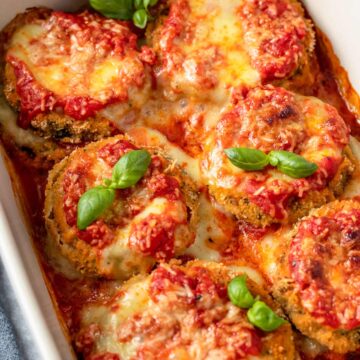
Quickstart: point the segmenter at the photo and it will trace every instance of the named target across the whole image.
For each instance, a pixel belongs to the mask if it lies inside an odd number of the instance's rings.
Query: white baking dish
[[[0,156],[0,254],[19,302],[24,312],[27,322],[43,358],[47,360],[72,359],[72,351],[62,331],[42,277],[41,271],[29,237],[13,193],[10,179],[5,164],[4,159]],[[343,64],[348,71],[354,87],[360,92],[360,47],[357,42],[358,35],[360,35],[360,2],[356,0],[347,0],[340,2],[336,0],[306,0],[305,3],[317,23],[330,38]],[[27,7],[42,5],[65,10],[71,10],[79,7],[84,1],[64,0],[0,0],[0,29],[19,12],[23,11]]]
[[[61,328],[48,292],[32,245],[32,241],[27,232],[21,212],[18,207],[12,188],[12,183],[5,165],[4,157],[0,155],[0,255],[3,262],[16,296],[26,318],[26,321],[40,352],[42,359],[50,360],[73,359],[72,350]],[[85,1],[63,0],[36,1],[32,0],[0,0],[0,29],[18,13],[24,11],[27,7],[38,6],[47,6],[53,8],[72,11],[80,7]]]

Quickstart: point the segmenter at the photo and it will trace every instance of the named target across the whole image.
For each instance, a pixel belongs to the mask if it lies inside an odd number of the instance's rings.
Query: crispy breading
[[[276,256],[271,261],[277,264],[277,272],[272,276],[273,286],[273,295],[283,308],[296,328],[305,335],[314,339],[334,352],[343,354],[349,352],[357,350],[360,346],[360,332],[358,328],[350,330],[342,329],[335,329],[325,324],[322,324],[313,317],[302,305],[297,286],[289,272],[289,254],[290,242],[296,234],[300,222],[289,234],[280,238],[276,237],[277,250],[269,256]],[[351,210],[360,208],[358,201],[348,200],[338,201],[338,200],[311,211],[309,216],[300,221],[305,221],[309,218],[314,217],[322,217],[331,218],[339,211],[344,209]]]

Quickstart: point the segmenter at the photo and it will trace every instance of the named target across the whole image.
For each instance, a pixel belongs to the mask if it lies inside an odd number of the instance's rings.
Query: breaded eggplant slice
[[[315,98],[297,95],[284,89],[267,85],[254,88],[243,93],[243,97],[230,109],[222,114],[213,132],[208,137],[201,164],[203,176],[216,200],[237,217],[256,226],[266,226],[272,223],[285,223],[292,222],[308,213],[311,208],[320,206],[341,194],[354,168],[351,151],[349,147],[349,129],[335,108]],[[273,150],[283,150],[299,154],[307,160],[317,164],[318,170],[309,177],[296,179],[282,173],[276,168],[269,166],[260,171],[245,171],[233,165],[223,150],[234,147],[256,148],[267,153]]]
[[[227,295],[226,287],[230,280],[241,273],[217,263],[198,261],[193,261],[184,266],[180,266],[174,263],[162,264],[148,276],[138,276],[126,283],[119,292],[110,302],[88,306],[84,308],[81,315],[80,328],[75,341],[78,350],[86,360],[105,357],[124,360],[147,359],[184,359],[188,360],[217,359],[247,359],[290,360],[296,358],[291,327],[289,323],[284,324],[274,331],[266,333],[254,327],[247,319],[246,310],[237,307],[231,303]],[[258,296],[281,316],[281,312],[260,286],[247,278],[247,285],[253,294]]]
[[[165,95],[171,99],[182,94],[197,98],[221,101],[229,94],[229,89],[241,85],[251,86],[272,82],[281,82],[287,79],[303,83],[313,81],[309,66],[314,46],[314,34],[311,22],[304,18],[304,12],[298,1],[288,0],[269,0],[263,1],[245,0],[239,1],[169,0],[166,6],[169,13],[165,16],[159,16],[154,31],[147,31],[148,39],[159,58],[157,73],[158,82],[163,86]]]
[[[238,10],[243,30],[245,47],[250,57],[252,66],[259,72],[262,84],[272,82],[278,83],[285,79],[293,77],[295,82],[303,82],[311,79],[310,70],[310,58],[314,49],[315,41],[315,35],[313,30],[313,26],[310,20],[304,18],[304,11],[301,4],[296,0],[242,0]]]
[[[293,323],[303,334],[312,338],[336,353],[346,353],[360,349],[360,203],[359,198],[345,200],[337,200],[312,211],[310,215],[300,220],[294,228],[281,229],[263,242],[260,252],[264,271],[273,284],[273,294],[283,307]]]
[[[98,14],[87,11],[72,14],[44,9],[33,8],[15,18],[3,31],[4,45],[3,71],[5,96],[12,107],[19,111],[18,126],[32,129],[42,136],[64,142],[77,143],[96,140],[116,134],[117,125],[111,122],[104,114],[105,110],[113,109],[119,118],[128,112],[143,105],[149,95],[151,87],[150,64],[154,59],[152,51],[148,47],[137,48],[137,36],[131,31],[128,23],[103,17]]]
[[[91,188],[103,184],[104,179],[110,179],[114,164],[126,153],[138,148],[132,143],[121,135],[91,144],[75,151],[61,162],[50,172],[46,189],[45,216],[48,233],[52,241],[57,243],[62,254],[72,262],[76,269],[88,276],[97,276],[109,278],[126,279],[134,274],[148,272],[157,261],[166,261],[180,254],[193,243],[195,237],[196,213],[198,195],[196,188],[186,174],[175,165],[173,160],[169,160],[154,149],[149,149],[152,156],[150,165],[145,175],[136,185],[129,188],[117,190],[114,202],[98,219],[83,230],[77,228],[77,207],[81,195]]]

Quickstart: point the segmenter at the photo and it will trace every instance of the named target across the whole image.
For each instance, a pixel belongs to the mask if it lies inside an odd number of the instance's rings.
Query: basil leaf
[[[134,0],[134,3],[135,9],[140,9],[144,8],[145,4],[145,1],[147,0],[144,0],[144,3],[143,0]]]
[[[150,0],[143,0],[144,7],[147,11],[149,4],[150,6]]]
[[[140,9],[136,11],[135,11],[133,15],[133,22],[135,26],[141,29],[143,29],[145,28],[147,23],[148,17],[147,13],[145,9]]]
[[[97,219],[113,202],[115,197],[115,190],[107,188],[103,186],[99,186],[91,189],[85,192],[80,198],[77,209],[77,226],[80,230],[84,229]]]
[[[131,20],[133,13],[133,0],[90,0],[90,4],[94,9],[98,11],[102,14],[107,17],[119,19],[124,20]]]
[[[248,321],[257,327],[267,332],[275,330],[279,327],[287,322],[276,314],[268,305],[263,302],[258,300],[253,305],[247,312]]]
[[[156,5],[158,1],[159,0],[149,0],[149,5],[152,6]]]
[[[248,171],[261,170],[268,165],[269,161],[268,156],[263,152],[259,150],[255,149],[239,147],[237,148],[229,148],[224,150],[227,156],[231,163],[237,167]]]
[[[304,158],[294,153],[281,150],[276,151],[272,151],[268,154],[270,163],[273,166],[277,167],[279,171],[291,177],[296,178],[302,178],[307,177],[313,174],[318,168],[318,167],[315,163],[309,162]]]
[[[143,177],[146,172],[151,161],[151,157],[148,151],[144,150],[134,150],[128,152],[120,158],[118,162],[114,166],[112,174],[112,185],[109,186],[119,189],[122,189],[130,187],[134,185]]]
[[[113,183],[112,180],[108,179],[103,179],[103,183],[105,187],[110,187],[112,184]]]
[[[227,290],[228,295],[231,302],[235,305],[239,307],[244,309],[249,308],[254,304],[255,300],[253,296],[247,287],[246,283],[246,279],[247,279],[246,275],[241,275],[243,276],[238,276],[232,279],[228,285]]]

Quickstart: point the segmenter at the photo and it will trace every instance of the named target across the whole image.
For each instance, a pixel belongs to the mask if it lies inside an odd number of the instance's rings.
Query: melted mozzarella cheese
[[[257,243],[257,249],[260,259],[260,266],[263,272],[266,274],[270,281],[273,281],[279,273],[278,255],[283,252],[283,244],[286,243],[291,235],[291,228],[288,226],[282,226],[282,228],[275,232],[271,232],[265,236],[262,240]]]
[[[199,220],[197,227],[196,236],[195,241],[193,245],[187,249],[185,253],[193,256],[199,259],[213,261],[220,261],[220,253],[211,247],[210,239],[215,243],[225,242],[228,240],[222,230],[217,223],[215,211],[211,204],[203,193],[200,197],[198,212]]]
[[[166,137],[159,132],[159,131],[148,128],[142,127],[135,128],[129,129],[128,134],[135,142],[139,147],[144,146],[150,146],[158,147],[162,148],[166,156],[170,157],[179,167],[183,168],[186,172],[192,179],[192,180],[198,184],[201,184],[201,176],[199,167],[199,163],[198,159],[192,157],[187,154],[178,146],[168,141]]]
[[[125,320],[145,309],[150,301],[148,293],[149,279],[145,279],[142,281],[133,282],[131,286],[127,287],[126,291],[123,296],[119,297],[117,304],[118,306],[116,311],[109,311],[109,308],[105,306],[86,307],[82,313],[82,322],[84,326],[95,324],[100,325],[105,331],[101,336],[97,338],[96,345],[96,350],[98,353],[109,352],[121,354],[121,359],[125,360],[130,359],[135,355],[136,348],[141,344],[141,339],[135,336],[131,342],[120,343],[117,338],[117,330]]]
[[[136,215],[128,225],[119,229],[116,233],[116,237],[112,244],[106,247],[102,252],[101,257],[102,265],[105,271],[111,273],[115,273],[121,269],[119,275],[121,278],[121,273],[133,273],[136,267],[146,270],[155,262],[152,258],[143,256],[139,263],[139,254],[135,253],[129,246],[129,238],[131,234],[131,229],[133,225],[140,222],[151,214],[166,214],[177,220],[180,224],[186,220],[186,209],[181,201],[170,201],[165,198],[157,197],[151,201],[147,207],[143,211]]]
[[[209,22],[200,22],[202,27],[208,30],[203,32],[204,35],[201,40],[205,46],[207,42],[216,44],[220,49],[221,55],[225,56],[224,62],[225,66],[220,68],[220,72],[219,76],[222,84],[233,84],[231,85],[245,84],[252,86],[259,83],[260,79],[258,73],[254,70],[250,64],[250,60],[244,48],[243,40],[243,34],[240,19],[236,13],[240,3],[229,0],[224,1],[208,0],[191,0],[190,5],[198,16],[208,16]],[[209,14],[208,9],[212,9]]]
[[[241,265],[230,265],[226,267],[229,269],[230,274],[234,274],[235,277],[238,274],[245,274],[252,280],[259,285],[264,285],[264,280],[262,276],[259,271],[249,266]]]
[[[22,27],[16,32],[12,38],[9,49],[8,54],[17,58],[25,63],[35,78],[41,85],[58,94],[64,95],[68,93],[69,89],[67,89],[66,84],[68,80],[75,81],[75,74],[72,72],[63,71],[67,62],[65,56],[56,56],[56,62],[52,64],[45,64],[45,66],[39,66],[35,65],[41,55],[40,53],[31,51],[31,42],[45,35],[46,29],[39,24],[30,24]]]
[[[89,42],[81,45],[77,44],[77,37],[72,35],[67,38],[61,33],[62,37],[53,29],[48,30],[49,21],[41,23],[24,25],[15,32],[11,40],[7,54],[24,62],[37,82],[42,86],[59,96],[88,96],[101,102],[107,102],[110,96],[126,97],[129,93],[128,91],[134,87],[136,96],[131,99],[133,106],[142,105],[146,100],[149,94],[150,85],[148,81],[141,87],[136,86],[136,79],[141,79],[145,73],[145,69],[136,52],[131,50],[131,54],[122,58],[114,55],[104,53],[102,59],[98,54],[105,49],[97,49],[96,44]]]
[[[239,2],[228,0],[223,1],[209,0],[189,0],[190,13],[186,21],[191,42],[187,40],[177,39],[176,44],[181,50],[185,56],[182,66],[184,72],[174,72],[171,83],[174,89],[198,97],[206,97],[210,95],[213,101],[221,103],[227,100],[229,93],[228,88],[242,84],[253,86],[260,83],[259,73],[251,66],[250,59],[244,47],[241,21],[237,13]],[[198,91],[204,74],[197,74],[198,66],[207,68],[207,72],[212,73],[217,85],[209,91]]]

